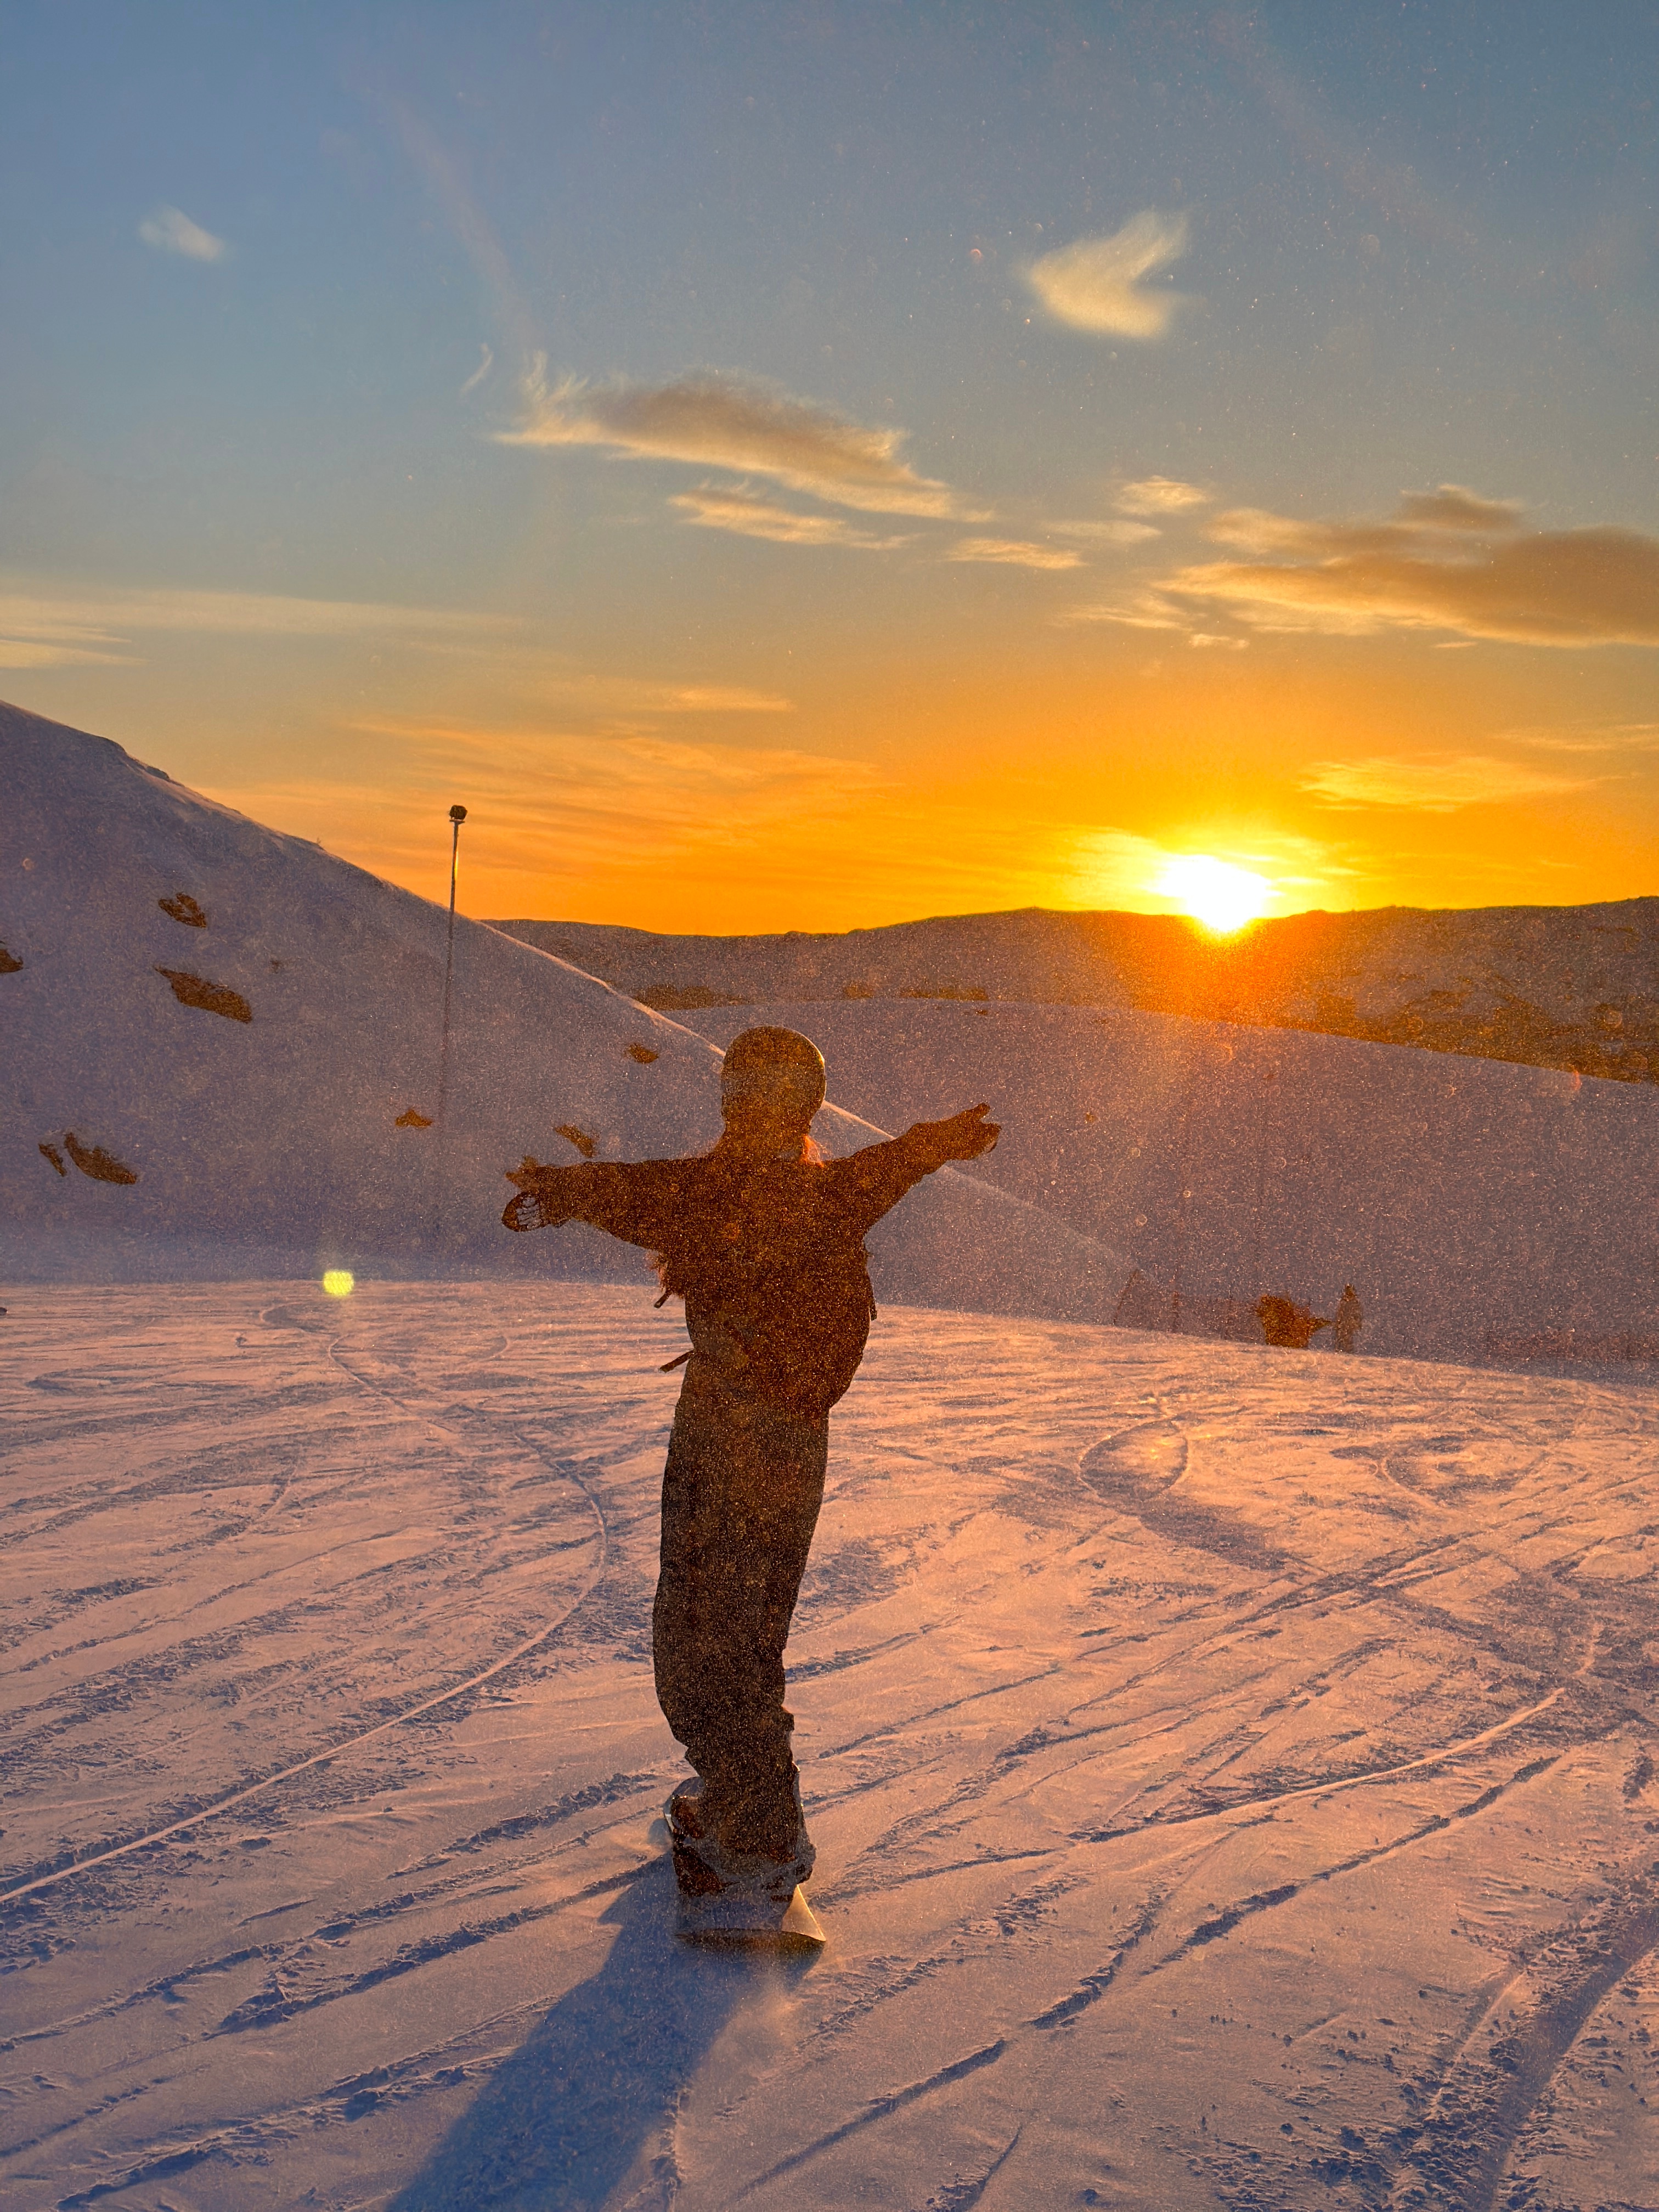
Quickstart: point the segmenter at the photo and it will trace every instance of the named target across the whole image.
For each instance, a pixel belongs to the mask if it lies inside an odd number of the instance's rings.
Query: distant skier
[[[1258,1300],[1255,1310],[1262,1329],[1265,1342],[1273,1347],[1309,1349],[1312,1336],[1330,1325],[1329,1318],[1317,1316],[1311,1309],[1286,1297],[1264,1293]]]
[[[1332,1327],[1335,1350],[1344,1353],[1354,1353],[1357,1349],[1357,1340],[1364,1320],[1364,1310],[1354,1285],[1350,1283],[1346,1285],[1338,1304]]]
[[[691,1158],[524,1169],[508,1175],[520,1189],[501,1218],[514,1231],[584,1220],[653,1253],[665,1295],[683,1297],[691,1346],[663,1476],[660,1575],[653,1609],[654,1675],[661,1709],[700,1779],[675,1791],[667,1810],[681,1893],[689,1905],[747,1895],[777,1915],[814,1865],[791,1747],[782,1656],[823,1495],[830,1412],[856,1374],[874,1312],[863,1238],[917,1182],[945,1164],[984,1154],[1000,1134],[982,1104],[826,1164],[807,1133],[825,1093],[824,1060],[810,1039],[784,1028],[745,1030],[726,1052],[721,1088],[724,1133],[708,1154]]]

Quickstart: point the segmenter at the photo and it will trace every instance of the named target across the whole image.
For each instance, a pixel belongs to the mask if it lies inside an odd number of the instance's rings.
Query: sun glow
[[[1176,902],[1183,911],[1216,935],[1230,935],[1261,915],[1273,896],[1274,885],[1260,874],[1206,855],[1182,855],[1171,859],[1161,872],[1156,887],[1158,893]]]

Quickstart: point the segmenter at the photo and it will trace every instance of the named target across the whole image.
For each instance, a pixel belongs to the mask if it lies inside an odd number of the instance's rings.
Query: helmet
[[[721,1079],[722,1105],[728,1108],[734,1101],[752,1098],[799,1114],[809,1121],[824,1099],[826,1091],[825,1061],[817,1048],[802,1034],[782,1027],[758,1026],[742,1032],[726,1050]]]

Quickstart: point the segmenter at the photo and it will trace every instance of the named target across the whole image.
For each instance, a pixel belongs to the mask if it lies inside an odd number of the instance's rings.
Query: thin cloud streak
[[[204,228],[177,208],[165,204],[154,210],[137,228],[139,239],[155,250],[208,264],[221,260],[228,251],[227,241]]]
[[[617,458],[676,462],[763,477],[842,507],[866,512],[946,518],[964,514],[956,494],[945,483],[922,477],[901,459],[902,430],[853,422],[824,406],[795,398],[747,380],[705,371],[656,387],[623,381],[595,386],[571,377],[549,388],[543,362],[526,386],[526,416],[518,429],[497,434],[501,443],[544,448],[593,447]]]
[[[841,516],[805,514],[757,499],[744,493],[707,488],[697,492],[673,495],[667,503],[682,513],[689,524],[783,544],[879,551],[891,550],[912,542],[908,535],[876,536],[855,527]]]
[[[971,537],[958,540],[948,550],[944,558],[953,562],[988,563],[1015,566],[1038,571],[1070,570],[1083,565],[1080,555],[1072,550],[1043,546],[1032,542],[984,537]]]
[[[420,171],[493,302],[499,321],[517,348],[520,364],[532,362],[535,354],[534,322],[497,234],[470,188],[456,159],[425,118],[400,100],[387,97],[383,105],[408,157]]]
[[[1501,733],[1507,741],[1540,750],[1575,755],[1659,751],[1659,721],[1556,728],[1516,728]]]
[[[1154,476],[1125,483],[1119,489],[1113,502],[1121,514],[1140,516],[1165,515],[1183,512],[1208,503],[1212,495],[1196,485],[1161,476]]]
[[[1061,627],[1105,623],[1144,630],[1170,631],[1188,628],[1188,617],[1185,611],[1172,606],[1152,591],[1141,591],[1127,600],[1078,604],[1058,611],[1051,619]]]
[[[1039,258],[1027,271],[1028,281],[1039,300],[1057,319],[1091,333],[1152,339],[1164,337],[1184,297],[1170,291],[1141,289],[1140,279],[1187,252],[1190,227],[1188,216],[1147,210],[1138,214],[1110,237],[1079,239]]]
[[[9,588],[0,581],[0,665],[36,666],[125,659],[117,650],[135,634],[155,633],[337,638],[393,634],[412,643],[438,643],[506,633],[516,627],[513,618],[461,611],[213,591],[118,588],[78,593],[70,589]]]
[[[766,847],[784,828],[807,817],[818,823],[866,802],[888,786],[869,765],[786,749],[681,743],[647,734],[608,738],[578,730],[372,720],[351,726],[357,732],[399,742],[408,756],[407,774],[395,780],[319,777],[215,789],[209,795],[303,835],[324,834],[332,849],[344,842],[373,853],[377,867],[417,873],[429,863],[433,823],[454,788],[465,788],[476,862],[492,872],[531,878],[646,870]]]
[[[1155,538],[1161,533],[1151,524],[1130,520],[1060,520],[1048,526],[1052,533],[1076,538],[1085,542],[1124,547]]]
[[[458,397],[465,398],[485,380],[493,368],[495,356],[492,349],[487,343],[481,343],[481,358],[478,365],[460,386]]]
[[[794,702],[781,695],[757,691],[742,686],[702,684],[681,684],[556,669],[535,684],[538,696],[599,714],[782,714],[794,711]]]
[[[1431,813],[1449,813],[1474,805],[1499,804],[1584,789],[1601,779],[1565,777],[1491,756],[1466,755],[1436,760],[1380,755],[1351,761],[1316,762],[1301,780],[1301,788],[1335,809],[1396,808]]]

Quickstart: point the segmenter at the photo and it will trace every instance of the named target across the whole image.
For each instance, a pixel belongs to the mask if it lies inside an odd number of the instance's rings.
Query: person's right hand
[[[508,1202],[501,1217],[504,1227],[522,1233],[539,1227],[561,1225],[569,1216],[559,1208],[555,1194],[566,1170],[544,1165],[526,1153],[517,1170],[504,1170],[505,1177],[515,1186],[518,1194]]]
[[[972,1160],[994,1147],[1001,1126],[988,1121],[988,1105],[983,1102],[950,1118],[916,1125],[913,1133],[923,1137],[939,1165],[947,1162]]]

